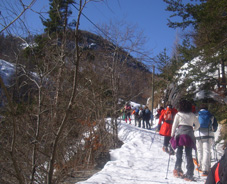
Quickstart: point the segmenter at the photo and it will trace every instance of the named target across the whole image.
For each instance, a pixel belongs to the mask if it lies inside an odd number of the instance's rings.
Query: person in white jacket
[[[196,149],[196,142],[194,134],[194,130],[197,130],[200,126],[199,122],[197,118],[193,112],[192,114],[192,105],[190,101],[185,100],[181,100],[179,103],[179,111],[176,115],[173,124],[171,134],[171,138],[170,142],[173,149],[177,149],[176,157],[175,168],[173,172],[174,176],[178,177],[182,177],[187,181],[194,181],[193,174],[194,176],[194,165],[192,157],[192,149]],[[187,170],[185,174],[183,173],[181,165],[182,165],[182,161],[183,149],[185,147],[186,158],[187,162],[187,167],[186,165]]]
[[[214,142],[214,131],[216,131],[218,125],[216,119],[208,110],[208,108],[206,104],[202,104],[199,112],[198,113],[198,119],[200,124],[200,128],[196,131],[195,132],[196,141],[198,156],[198,166],[197,171],[198,169],[201,173],[202,171],[202,176],[208,176],[209,170],[210,172],[211,162],[211,147]]]

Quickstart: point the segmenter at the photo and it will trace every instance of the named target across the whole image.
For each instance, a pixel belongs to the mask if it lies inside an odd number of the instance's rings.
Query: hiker
[[[133,110],[132,114],[134,115],[135,126],[137,126],[137,121],[139,126],[139,108],[137,107]]]
[[[220,160],[212,167],[207,177],[205,184],[227,184],[227,144],[225,144],[224,149],[224,154]]]
[[[145,128],[145,106],[142,111],[142,128]]]
[[[122,119],[125,120],[125,112],[124,108],[125,107],[121,108],[120,112],[122,113]]]
[[[196,106],[194,105],[192,105],[192,111],[195,115],[196,113]]]
[[[138,119],[139,123],[138,127],[141,127],[141,123],[143,119],[143,108],[141,106],[138,113]]]
[[[208,108],[206,104],[202,104],[199,112],[198,113],[198,119],[200,124],[200,128],[196,131],[195,132],[196,141],[198,157],[198,168],[195,170],[200,170],[198,171],[202,172],[202,176],[207,176],[211,166],[211,148],[214,141],[214,133],[217,129],[218,126],[216,118],[208,111]]]
[[[126,103],[125,108],[124,106],[125,117],[125,121],[127,124],[127,120],[128,118],[130,125],[131,123],[131,107],[129,103]]]
[[[147,106],[145,106],[144,113],[144,120],[146,125],[146,129],[151,129],[151,126],[149,122],[151,118],[151,112]]]
[[[172,124],[175,116],[177,112],[177,111],[174,107],[173,109],[171,104],[169,104],[168,106],[167,104],[166,110],[163,110],[159,118],[158,129],[160,135],[165,136],[164,139],[163,148],[162,148],[164,152],[166,152],[170,154],[174,154],[174,153],[173,149],[169,146],[169,142],[171,138],[171,134]],[[163,123],[161,126],[162,121]]]
[[[181,177],[185,179],[187,181],[194,181],[193,175],[194,173],[194,165],[192,155],[192,149],[196,149],[196,140],[194,134],[193,129],[196,130],[198,129],[200,125],[198,120],[194,113],[192,113],[192,106],[190,102],[186,100],[181,100],[179,103],[179,111],[176,115],[174,119],[174,120],[171,133],[171,137],[172,137],[170,141],[171,145],[174,150],[177,148],[176,157],[175,167],[173,171],[173,175],[176,177]],[[182,164],[183,148],[185,148],[186,157],[187,163],[186,167],[187,171],[185,175],[183,173],[182,168]]]

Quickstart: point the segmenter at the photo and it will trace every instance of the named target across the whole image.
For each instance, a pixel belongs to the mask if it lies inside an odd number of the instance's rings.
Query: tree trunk
[[[224,89],[226,90],[226,82],[225,69],[225,60],[223,59],[221,59],[221,69],[222,77],[221,82]]]

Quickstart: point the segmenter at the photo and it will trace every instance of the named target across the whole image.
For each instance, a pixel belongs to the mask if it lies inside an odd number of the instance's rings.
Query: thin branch
[[[4,28],[0,31],[0,34],[15,22],[24,14],[26,10],[30,8],[35,2],[37,0],[33,0],[28,6],[24,8],[22,12],[11,22]]]

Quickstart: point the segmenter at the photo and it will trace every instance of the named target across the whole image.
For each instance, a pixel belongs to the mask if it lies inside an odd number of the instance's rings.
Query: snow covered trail
[[[175,155],[171,156],[170,159],[168,174],[166,178],[169,155],[162,151],[163,137],[158,134],[155,130],[148,130],[137,127],[133,125],[126,124],[123,120],[119,128],[119,137],[124,143],[121,148],[110,151],[111,157],[111,161],[109,161],[101,171],[97,173],[87,180],[82,182],[77,182],[80,184],[160,184],[182,184],[186,183],[197,184],[204,184],[206,177],[198,177],[198,172],[193,172],[198,182],[189,182],[182,179],[173,177],[172,170],[173,172],[175,161]],[[186,166],[184,157],[182,166],[184,171],[186,171],[185,166]]]

